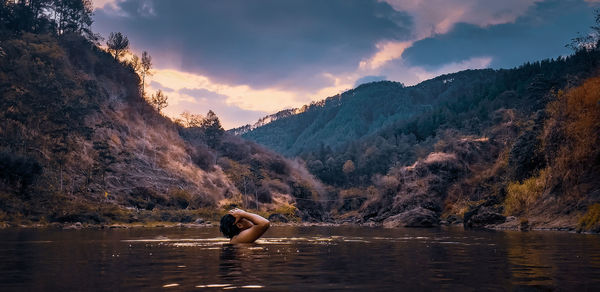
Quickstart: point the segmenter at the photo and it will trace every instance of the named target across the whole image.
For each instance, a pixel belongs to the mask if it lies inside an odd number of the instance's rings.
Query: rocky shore
[[[358,217],[339,219],[331,219],[321,222],[292,222],[282,215],[274,214],[269,217],[273,226],[299,226],[303,227],[320,226],[360,226],[378,228],[445,228],[449,227],[471,229],[483,229],[503,231],[507,230],[514,231],[559,231],[597,234],[597,232],[583,232],[577,228],[577,222],[571,218],[556,220],[544,220],[544,218],[519,219],[513,216],[505,217],[497,213],[493,214],[483,213],[485,215],[476,218],[468,217],[466,221],[451,216],[441,221],[432,211],[422,208],[418,208],[404,213],[389,217],[381,222],[377,222],[372,220],[366,221]],[[93,229],[117,229],[140,228],[209,228],[218,226],[218,222],[214,223],[210,221],[199,218],[191,222],[147,222],[100,224],[73,222],[60,223],[56,222],[23,224],[0,222],[0,229],[9,228],[54,229],[70,230]]]

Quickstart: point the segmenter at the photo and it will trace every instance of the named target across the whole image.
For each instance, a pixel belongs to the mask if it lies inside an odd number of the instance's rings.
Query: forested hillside
[[[599,120],[600,93],[595,88],[600,68],[600,51],[595,40],[580,47],[570,56],[524,64],[517,68],[505,70],[471,70],[440,76],[411,87],[388,81],[365,84],[344,93],[307,106],[301,113],[277,120],[246,133],[244,137],[291,156],[299,156],[305,160],[310,172],[332,187],[330,207],[335,218],[350,218],[356,222],[377,222],[389,225],[428,226],[450,221],[474,227],[500,223],[513,227],[522,223],[526,226],[575,228],[585,212],[598,212],[600,172],[597,147],[591,145],[600,141]],[[590,145],[587,149],[576,145]]]
[[[524,64],[518,68],[498,70],[469,70],[440,76],[410,87],[394,81],[373,82],[298,109],[286,110],[264,118],[255,125],[233,130],[245,139],[224,131],[217,116],[210,110],[205,116],[185,113],[175,122],[160,113],[169,101],[164,91],[146,92],[145,79],[151,70],[151,58],[145,51],[140,59],[128,50],[128,38],[116,31],[105,42],[91,31],[91,2],[84,0],[44,0],[36,1],[0,1],[0,225],[82,222],[96,224],[162,221],[189,222],[199,218],[216,218],[232,206],[254,209],[265,216],[286,220],[349,222],[391,226],[432,226],[462,222],[466,227],[559,228],[600,231],[600,59],[600,13],[593,34],[573,40],[574,55]]]
[[[211,112],[205,117],[196,114],[196,124],[183,126],[161,115],[160,108],[149,103],[157,94],[144,93],[139,64],[123,57],[126,47],[108,52],[100,47],[100,39],[90,31],[91,2],[87,1],[49,1],[2,1],[0,8],[0,161],[0,223],[21,224],[63,222],[94,223],[164,221],[190,222],[200,217],[215,217],[233,205],[257,210],[266,216],[272,213],[282,213],[289,219],[321,220],[322,210],[313,200],[320,196],[321,185],[300,165],[254,144],[224,132],[217,117]]]

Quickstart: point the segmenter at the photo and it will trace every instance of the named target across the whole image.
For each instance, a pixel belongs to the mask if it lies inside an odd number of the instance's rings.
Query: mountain
[[[598,93],[590,89],[591,97],[584,94],[574,96],[576,107],[566,101],[558,102],[566,93],[594,88],[600,62],[600,49],[578,50],[573,56],[524,64],[518,68],[497,70],[469,70],[440,76],[411,87],[388,81],[370,83],[310,105],[300,113],[276,120],[246,133],[241,136],[291,157],[301,157],[315,176],[336,189],[329,193],[329,209],[334,218],[387,225],[424,226],[436,225],[440,222],[463,222],[467,226],[479,227],[491,224],[504,224],[514,229],[519,223],[540,228],[578,228],[586,213],[594,214],[598,198],[599,165],[598,151],[574,146],[598,142],[600,122],[592,118],[580,123],[573,120],[581,114],[597,118]],[[586,134],[578,137],[568,134],[571,123],[578,124]],[[576,169],[578,180],[573,180],[574,173],[566,170],[565,163]],[[581,156],[576,159],[567,149],[578,148]],[[559,114],[570,110],[578,111],[572,118]]]
[[[434,79],[409,87],[397,82],[385,81],[364,84],[354,89],[304,107],[302,111],[294,115],[288,115],[277,119],[267,124],[251,129],[242,135],[245,139],[252,140],[278,152],[292,157],[316,150],[323,147],[337,148],[346,143],[357,140],[375,132],[381,128],[397,122],[407,120],[452,97],[487,86],[495,79],[497,72],[492,70],[469,70],[459,73],[440,76]]]
[[[268,115],[260,119],[255,123],[251,125],[249,124],[236,128],[228,130],[228,132],[232,134],[237,136],[242,135],[257,128],[261,127],[267,124],[275,121],[279,119],[284,118],[300,113],[302,109],[293,108],[295,109],[287,109],[283,110],[271,115]]]
[[[224,132],[216,116],[209,114],[199,127],[185,128],[163,116],[143,98],[140,92],[140,80],[132,64],[118,59],[98,47],[93,41],[77,33],[38,32],[34,31],[0,29],[0,180],[0,225],[76,222],[95,224],[150,222],[158,221],[190,222],[198,218],[215,219],[233,206],[254,209],[266,216],[275,212],[292,220],[323,220],[322,206],[314,201],[324,192],[321,184],[311,176],[302,164],[287,159],[256,144]]]

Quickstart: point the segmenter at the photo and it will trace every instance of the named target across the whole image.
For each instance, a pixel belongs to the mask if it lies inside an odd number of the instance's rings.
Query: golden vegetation
[[[597,232],[600,231],[600,203],[596,203],[588,207],[588,211],[581,217],[578,223],[578,229],[585,231],[593,231]]]
[[[522,183],[516,182],[509,183],[507,187],[507,195],[505,201],[505,213],[508,215],[518,215],[523,213],[532,208],[534,204],[542,195],[545,189],[548,174],[548,170],[542,170],[538,175],[525,180]]]
[[[597,181],[597,176],[600,172],[600,120],[600,77],[595,77],[587,80],[580,86],[571,89],[565,92],[559,91],[555,100],[548,104],[547,109],[549,116],[544,131],[543,141],[547,156],[551,162],[550,167],[553,174],[553,183],[561,186],[563,192],[575,197],[585,196],[592,188],[594,175]]]

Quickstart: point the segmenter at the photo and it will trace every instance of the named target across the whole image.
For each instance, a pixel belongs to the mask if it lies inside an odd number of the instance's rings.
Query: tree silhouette
[[[147,76],[151,76],[152,74],[151,70],[152,66],[152,57],[147,53],[149,52],[145,51],[142,54],[141,62],[140,67],[140,72],[142,76],[142,96],[145,96],[145,77]]]
[[[69,32],[85,35],[92,35],[90,27],[92,23],[92,18],[93,6],[91,0],[62,0],[60,1],[53,1],[58,32],[59,34],[63,34]],[[35,3],[39,1],[31,1]]]
[[[201,124],[201,128],[205,131],[205,135],[207,140],[206,142],[210,147],[215,148],[220,143],[220,139],[224,131],[216,114],[210,109],[205,118]]]
[[[583,36],[579,34],[578,36],[572,39],[570,43],[565,46],[574,50],[574,51],[585,50],[592,50],[596,48],[600,45],[600,9],[594,9],[595,17],[595,24],[589,28],[593,31]]]
[[[159,89],[156,94],[153,94],[150,99],[150,103],[155,107],[160,114],[161,110],[168,106],[168,96],[167,96]]]
[[[120,32],[114,33],[111,32],[108,40],[106,44],[107,44],[109,52],[111,52],[116,60],[118,61],[129,49],[129,42],[128,38],[121,33]]]

